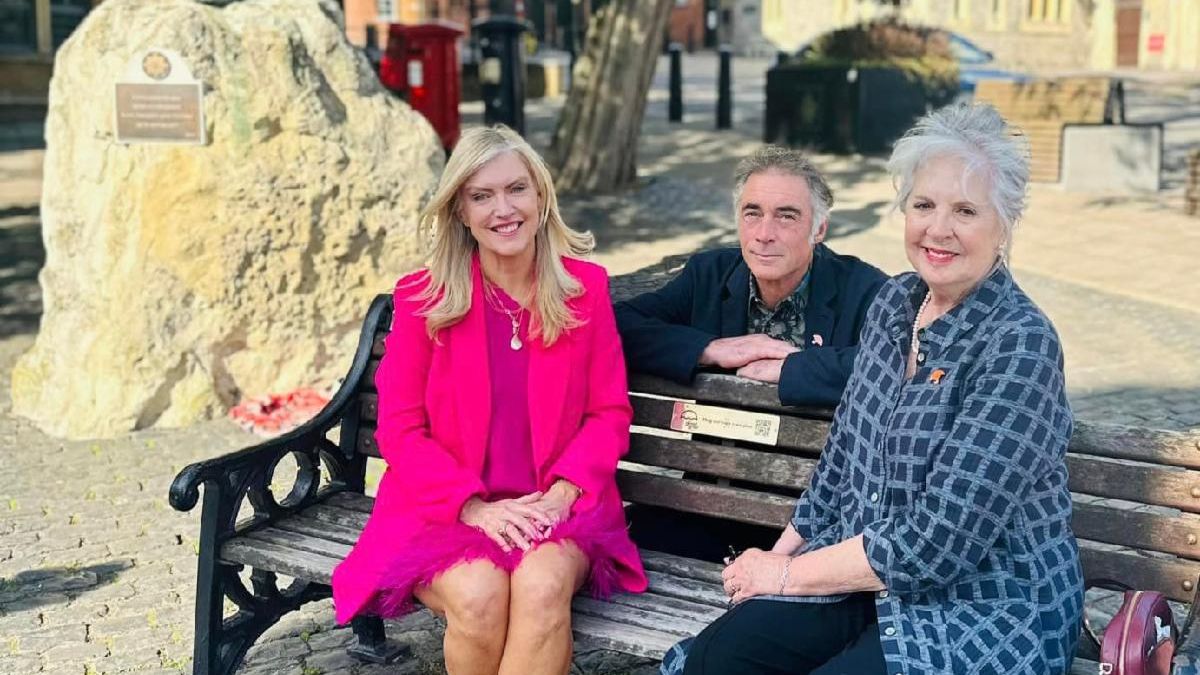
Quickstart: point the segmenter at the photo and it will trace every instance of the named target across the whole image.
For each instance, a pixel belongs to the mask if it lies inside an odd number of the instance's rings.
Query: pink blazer
[[[376,442],[388,466],[378,491],[374,510],[356,546],[334,573],[333,586],[337,620],[344,624],[370,600],[395,548],[421,545],[416,536],[427,524],[455,522],[465,501],[484,492],[482,473],[492,406],[481,272],[477,256],[472,264],[473,292],[471,308],[462,321],[440,331],[437,342],[428,338],[424,318],[416,314],[422,304],[412,298],[427,284],[428,272],[423,270],[401,279],[395,290],[393,327],[385,342],[386,353],[375,376],[380,399]],[[624,512],[615,481],[616,462],[627,452],[632,411],[628,398],[625,366],[608,289],[607,273],[599,265],[564,257],[565,269],[582,283],[584,293],[569,303],[584,324],[566,333],[547,349],[540,340],[529,340],[529,406],[535,468],[539,489],[545,489],[562,477],[583,489],[572,513],[594,510],[624,530]],[[647,582],[635,544],[625,536],[610,551],[617,563],[617,588],[632,592],[645,590]]]

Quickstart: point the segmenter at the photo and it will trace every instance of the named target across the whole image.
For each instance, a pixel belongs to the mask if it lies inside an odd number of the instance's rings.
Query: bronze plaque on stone
[[[200,120],[201,92],[199,84],[151,84],[117,83],[116,89],[117,140],[126,143],[145,141],[155,142],[203,143],[203,132]]]
[[[115,84],[115,124],[117,141],[123,143],[159,143],[202,144],[206,143],[203,107],[203,91],[201,83],[192,77],[190,70],[177,53],[164,49],[152,49],[137,55],[129,61],[124,78]]]

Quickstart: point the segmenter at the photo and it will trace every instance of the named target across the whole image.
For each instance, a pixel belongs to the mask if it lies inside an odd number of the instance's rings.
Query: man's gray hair
[[[963,182],[976,171],[982,171],[988,181],[990,206],[995,210],[1004,229],[1004,246],[1003,255],[1006,261],[1011,250],[1013,232],[1024,211],[1030,172],[1028,143],[1024,137],[1016,135],[996,109],[992,105],[959,103],[926,114],[896,144],[887,166],[897,188],[895,207],[902,211],[912,192],[916,173],[927,161],[940,156],[953,156],[962,159],[966,166]]]
[[[734,177],[733,200],[735,210],[739,208],[741,197],[746,183],[751,176],[759,173],[776,172],[801,178],[805,180],[810,193],[812,219],[810,237],[810,242],[814,240],[820,225],[826,221],[834,201],[834,196],[825,178],[806,155],[800,151],[775,145],[765,145],[738,163]]]

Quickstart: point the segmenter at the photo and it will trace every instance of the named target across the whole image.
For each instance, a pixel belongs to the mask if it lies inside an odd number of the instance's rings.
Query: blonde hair
[[[525,140],[505,125],[491,127],[473,128],[463,133],[447,163],[433,197],[421,213],[420,230],[433,241],[428,257],[429,283],[415,298],[425,302],[419,315],[425,316],[429,336],[435,340],[439,331],[460,321],[471,308],[473,287],[471,261],[478,244],[460,218],[460,193],[464,184],[483,166],[504,152],[514,152],[522,159],[534,182],[539,200],[541,225],[535,236],[534,286],[530,308],[531,316],[530,333],[549,347],[566,331],[582,323],[567,306],[567,301],[583,293],[582,284],[563,267],[562,256],[583,257],[593,251],[594,239],[590,233],[571,230],[561,218],[551,175],[544,161]]]

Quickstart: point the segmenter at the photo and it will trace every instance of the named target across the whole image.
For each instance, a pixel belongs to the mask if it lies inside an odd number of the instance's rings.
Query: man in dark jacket
[[[734,369],[739,376],[778,384],[781,403],[788,405],[836,406],[851,372],[865,312],[887,275],[855,257],[836,254],[823,244],[833,195],[824,178],[802,152],[768,145],[741,162],[736,170],[734,192],[740,247],[695,254],[677,277],[660,289],[616,304],[616,317],[629,369],[689,384],[701,368]]]

